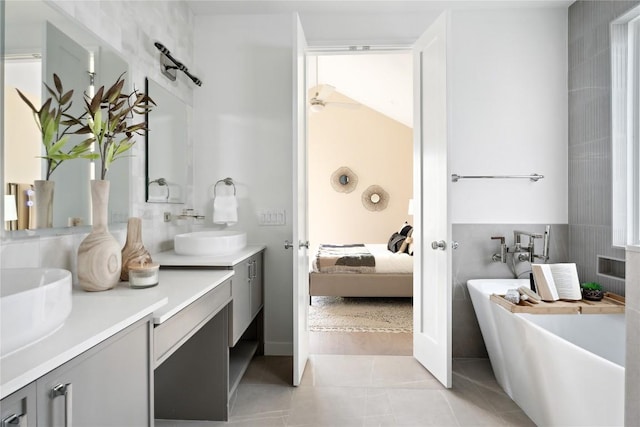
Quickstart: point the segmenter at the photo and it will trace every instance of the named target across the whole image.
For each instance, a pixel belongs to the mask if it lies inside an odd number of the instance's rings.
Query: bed
[[[310,275],[310,296],[372,297],[411,297],[413,289],[413,257],[405,253],[394,253],[388,250],[386,244],[369,244],[329,245],[325,244],[320,246],[313,260]]]

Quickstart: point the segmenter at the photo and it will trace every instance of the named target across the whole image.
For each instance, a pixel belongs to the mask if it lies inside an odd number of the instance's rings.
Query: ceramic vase
[[[142,222],[140,218],[134,217],[128,219],[127,228],[127,236],[125,245],[122,251],[122,265],[120,279],[123,281],[129,281],[129,269],[128,265],[132,261],[142,264],[148,264],[152,262],[151,256],[144,246],[142,240],[141,232],[142,228]]]
[[[103,291],[115,287],[119,281],[121,270],[121,249],[117,241],[108,231],[108,203],[110,182],[105,180],[91,180],[91,194],[93,221],[92,230],[79,246],[77,267],[78,275],[78,281],[82,289],[86,291]]]
[[[47,228],[51,228],[53,225],[53,203],[55,183],[54,181],[44,180],[34,180],[35,194],[36,229]]]

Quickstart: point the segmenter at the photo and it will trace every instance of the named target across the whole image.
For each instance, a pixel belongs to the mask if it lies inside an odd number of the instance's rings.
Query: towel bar
[[[214,200],[216,196],[216,189],[218,184],[223,183],[228,186],[233,186],[234,194],[235,197],[236,193],[236,187],[232,179],[233,178],[228,177],[220,180],[219,180],[213,185],[214,189]]]

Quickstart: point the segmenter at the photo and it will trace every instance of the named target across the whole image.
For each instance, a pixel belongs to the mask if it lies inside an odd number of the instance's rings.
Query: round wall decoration
[[[377,185],[370,185],[362,194],[361,199],[364,207],[371,211],[379,211],[383,210],[387,207],[389,200],[389,195],[381,186]]]
[[[330,180],[331,184],[335,191],[339,192],[348,193],[352,192],[356,188],[358,181],[358,177],[350,168],[346,167],[340,167],[332,174]]]

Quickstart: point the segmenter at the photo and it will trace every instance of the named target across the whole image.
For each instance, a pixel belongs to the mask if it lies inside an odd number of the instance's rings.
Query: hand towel
[[[236,197],[233,195],[219,195],[215,197],[213,204],[213,223],[218,224],[225,224],[229,226],[237,223],[237,211],[238,205]]]

